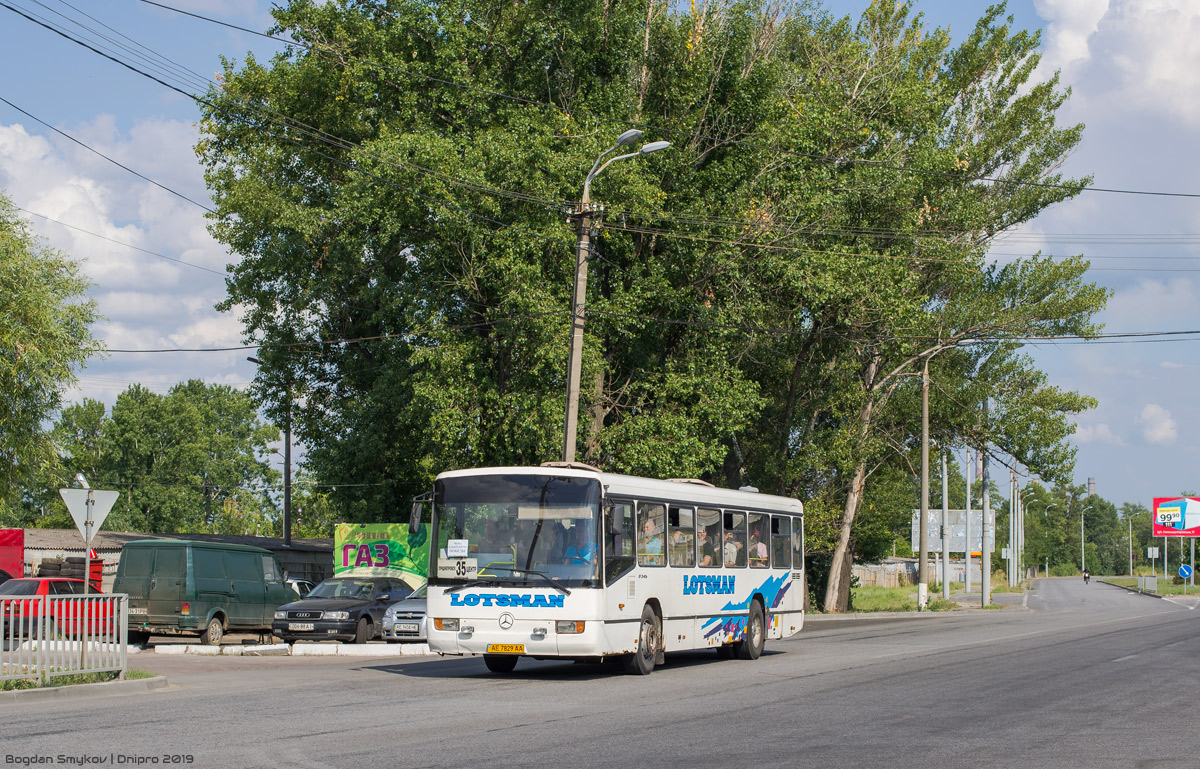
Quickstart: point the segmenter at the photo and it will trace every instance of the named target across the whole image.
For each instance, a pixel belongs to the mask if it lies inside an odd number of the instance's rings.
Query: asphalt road
[[[196,658],[138,655],[134,666],[166,673],[173,685],[161,692],[83,701],[0,706],[0,761],[8,765],[39,756],[91,756],[107,765],[136,766],[136,760],[190,755],[192,767],[231,767],[678,767],[755,765],[797,767],[1190,767],[1200,765],[1200,735],[1192,724],[1200,643],[1200,615],[1186,607],[1077,579],[1039,580],[1027,603],[1031,610],[973,611],[880,619],[813,621],[793,640],[769,643],[760,661],[719,661],[712,652],[674,655],[650,677],[622,676],[618,667],[522,661],[509,677],[489,674],[480,659]]]

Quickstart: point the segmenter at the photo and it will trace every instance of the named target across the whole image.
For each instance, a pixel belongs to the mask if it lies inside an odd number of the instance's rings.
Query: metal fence
[[[93,595],[0,596],[0,680],[35,679],[44,684],[56,676],[114,672],[124,679],[127,663],[128,596],[123,594],[91,594]]]

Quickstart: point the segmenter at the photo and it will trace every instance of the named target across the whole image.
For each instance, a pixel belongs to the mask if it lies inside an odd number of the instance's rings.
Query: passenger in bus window
[[[640,539],[639,555],[644,556],[643,562],[651,564],[662,564],[663,542],[662,535],[659,531],[655,520],[651,518],[645,518],[643,526],[642,535]]]
[[[742,541],[735,539],[733,531],[725,531],[725,541],[723,547],[724,562],[726,567],[733,567],[741,565],[741,550],[743,546]]]
[[[498,552],[507,547],[508,543],[506,538],[501,534],[497,522],[493,520],[489,520],[485,526],[484,538],[481,544],[481,550],[488,552]]]
[[[573,543],[567,547],[564,553],[563,562],[567,564],[588,565],[594,562],[596,553],[595,545],[591,540],[589,529],[586,525],[579,523],[575,525]]]
[[[749,550],[750,566],[766,566],[768,557],[768,549],[766,544],[762,540],[761,532],[755,528],[751,533]]]
[[[717,565],[716,558],[716,552],[709,538],[707,527],[700,526],[697,530],[700,557],[699,564],[702,567],[711,567]]]

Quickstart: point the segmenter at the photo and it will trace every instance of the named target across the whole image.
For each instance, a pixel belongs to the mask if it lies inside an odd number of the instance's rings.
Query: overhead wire
[[[859,158],[839,157],[805,152],[774,146],[766,146],[738,140],[725,139],[618,118],[578,109],[565,108],[555,104],[462,84],[457,82],[348,55],[344,58],[356,63],[407,76],[529,105],[553,109],[561,113],[581,116],[606,122],[720,143],[837,164],[857,164],[968,182],[981,181],[996,184],[1066,190],[1080,189],[1079,185],[1071,185],[951,173]],[[319,53],[319,47],[289,38],[282,38],[228,23],[151,0],[140,0],[144,3],[210,23],[217,24],[288,45]],[[1118,194],[1188,198],[1200,198],[1200,193],[1185,193],[1085,186],[1080,191]]]
[[[334,157],[308,146],[301,144],[290,137],[273,135],[273,137],[289,143],[301,150],[308,151],[355,172],[365,173],[379,181],[396,186],[400,189],[437,205],[445,207],[502,227],[510,227],[550,242],[566,245],[573,245],[567,241],[555,238],[508,223],[454,205],[402,185],[396,185],[394,181],[365,171],[354,164]],[[809,253],[825,253],[831,255],[841,255],[858,257],[889,256],[896,258],[906,258],[930,261],[953,261],[928,257],[917,257],[910,255],[884,255],[864,254],[852,252],[836,252],[785,246],[774,244],[766,244],[743,241],[724,241],[658,229],[630,227],[626,225],[620,228],[606,223],[603,227],[607,229],[618,229],[630,231],[638,231],[648,234],[659,234],[677,237],[685,237],[695,240],[772,250],[791,250]],[[543,205],[561,205],[556,201],[552,201],[496,188],[460,179],[420,165],[396,163],[390,159],[388,161],[402,167],[407,166],[424,173],[486,194],[496,194],[510,197],[514,199],[525,200]],[[44,21],[33,18],[17,10],[7,3],[0,4],[30,19],[87,48],[165,86],[183,94],[203,104],[217,108],[210,101],[189,93],[131,65],[118,59],[114,56],[103,52],[52,27]],[[282,118],[286,124],[298,129],[303,133],[307,132],[310,137],[322,142],[329,143],[342,149],[353,150],[362,146],[355,143],[335,137],[306,125],[287,116],[264,111],[261,113],[271,118]],[[315,47],[306,45],[293,40],[288,40],[248,30],[238,27],[239,29],[290,45],[298,45],[315,51]],[[149,4],[175,11],[216,23],[225,24],[192,13],[180,11],[161,4],[143,0]],[[633,277],[636,277],[619,265],[601,256],[600,260],[605,262]],[[489,94],[502,97],[509,95],[483,90]],[[553,106],[546,103],[527,100],[531,103],[538,104],[542,106]],[[691,221],[704,222],[704,218],[694,217]],[[257,349],[248,347],[226,348],[227,349]],[[1136,268],[1095,268],[1099,269],[1138,269]],[[745,224],[736,220],[726,220],[743,225]],[[444,81],[448,84],[458,86],[450,81]],[[127,46],[122,46],[125,50],[129,50]],[[710,223],[716,220],[706,220]],[[1165,271],[1169,268],[1159,268]],[[404,71],[400,71],[406,74],[411,74]],[[602,116],[588,115],[594,117]],[[760,149],[767,149],[759,146]],[[384,69],[394,69],[385,67]],[[825,159],[835,159],[826,157]]]
[[[402,168],[408,168],[416,171],[468,189],[486,194],[531,202],[544,206],[559,206],[563,203],[466,180],[418,164],[404,163],[393,158],[377,158],[385,163]],[[865,258],[876,256],[887,258],[910,259],[930,261],[949,261],[934,258],[895,254],[889,255],[877,255],[852,252],[838,252],[773,244],[750,243],[746,241],[733,241],[713,239],[706,239],[693,235],[677,233],[661,229],[652,230],[648,228],[637,229],[628,225],[618,228],[610,224],[604,224],[607,229],[621,229],[701,240],[708,242],[742,246],[752,245],[755,247],[776,250],[793,250],[805,253],[815,254],[844,255]],[[362,145],[339,138],[309,126],[286,115],[254,106],[253,110],[297,128],[318,141],[349,151],[362,150]],[[447,205],[463,213],[500,226],[515,227],[528,234],[545,239],[541,233],[531,231],[514,224],[509,224],[448,203],[440,199],[434,199],[420,192],[374,175],[377,180],[384,181],[436,204]],[[162,4],[143,0],[143,2],[207,21],[261,36],[274,41],[303,47],[315,51],[315,47],[284,38],[268,35],[192,13],[171,8]],[[315,152],[320,156],[333,162],[339,163],[351,171],[364,172],[354,165],[315,150],[288,137],[271,134],[276,138],[289,143],[300,149]],[[701,217],[668,217],[668,220],[691,223],[730,224],[737,226],[746,226],[747,222],[740,220],[714,219]],[[902,233],[874,228],[859,228],[845,231],[847,234],[860,233],[867,236],[874,235],[889,237],[916,238],[915,234]],[[1195,271],[1187,268],[1143,267],[1091,267],[1096,270],[1117,271],[1136,271],[1140,270],[1162,272]],[[839,233],[839,230],[816,229],[803,231],[810,236]],[[213,106],[210,101],[174,88],[202,104]],[[216,84],[197,75],[197,81],[209,86]],[[508,95],[482,89],[485,93],[498,96]],[[126,66],[143,75],[150,76],[145,73],[122,62]],[[957,237],[964,233],[950,233],[948,237]],[[191,72],[182,67],[176,68],[182,71]],[[553,106],[540,102],[535,102],[544,106]],[[926,232],[919,235],[923,237],[931,233]],[[1187,257],[1160,257],[1186,259]],[[561,240],[555,240],[562,245],[566,243]],[[1101,258],[1124,258],[1122,257],[1097,257]],[[447,80],[450,85],[458,85]],[[1006,236],[1004,232],[998,238]]]

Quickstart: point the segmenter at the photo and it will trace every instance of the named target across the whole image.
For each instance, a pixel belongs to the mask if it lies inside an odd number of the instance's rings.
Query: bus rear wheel
[[[484,660],[485,664],[489,671],[496,673],[509,673],[513,671],[519,659],[519,655],[498,655],[484,654]]]
[[[765,624],[761,605],[756,601],[752,601],[745,631],[744,638],[736,644],[737,657],[744,660],[754,660],[759,658],[765,644]]]
[[[624,663],[625,671],[630,674],[647,675],[653,672],[657,660],[661,652],[661,622],[657,614],[651,606],[647,605],[642,611],[637,650],[632,654],[626,656]]]

